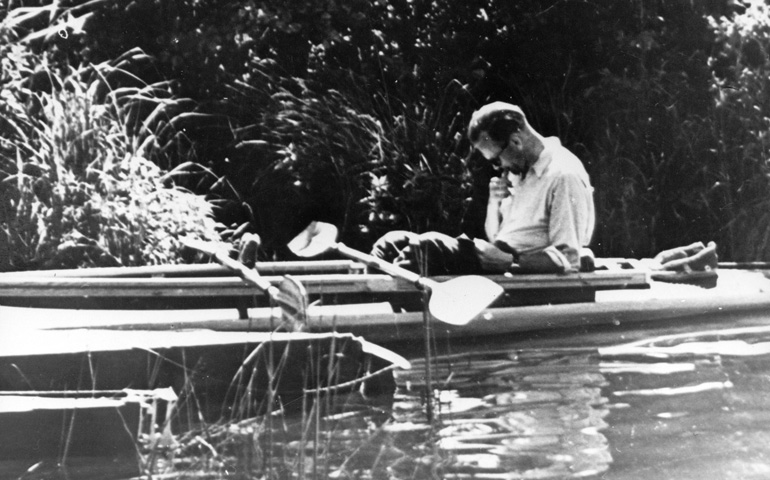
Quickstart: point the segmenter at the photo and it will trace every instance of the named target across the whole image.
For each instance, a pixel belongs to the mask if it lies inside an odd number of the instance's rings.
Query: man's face
[[[522,156],[510,142],[511,138],[503,142],[499,142],[492,140],[486,132],[481,132],[478,142],[474,143],[474,148],[481,152],[485,159],[494,163],[504,169],[515,169],[524,165],[524,160]]]

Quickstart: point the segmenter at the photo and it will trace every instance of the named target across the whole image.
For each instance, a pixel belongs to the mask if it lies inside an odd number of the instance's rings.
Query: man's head
[[[482,107],[473,114],[468,129],[468,137],[474,148],[480,151],[487,160],[494,161],[498,159],[504,168],[516,170],[530,164],[537,158],[539,139],[539,135],[531,129],[521,108],[515,105],[503,102],[493,102]]]

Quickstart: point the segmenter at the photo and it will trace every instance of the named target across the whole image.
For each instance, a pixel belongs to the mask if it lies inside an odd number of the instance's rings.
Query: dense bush
[[[137,106],[147,102],[156,102],[155,117],[159,116],[165,101],[153,95],[158,86],[112,88],[110,80],[125,73],[116,65],[107,63],[60,72],[20,45],[6,44],[0,52],[3,70],[0,86],[0,130],[3,140],[0,147],[0,246],[3,270],[14,269],[178,263],[182,260],[179,238],[186,235],[212,240],[218,238],[210,206],[203,198],[176,188],[165,188],[160,168],[147,159],[156,139],[151,132],[137,126]],[[134,52],[120,60],[125,63],[141,54]],[[144,120],[145,127],[151,125],[152,116]]]
[[[702,170],[708,175],[710,189],[704,193],[709,208],[717,218],[715,225],[721,229],[722,242],[731,258],[746,260],[770,258],[770,148],[770,6],[757,1],[740,14],[730,18],[711,19],[719,47],[709,61],[714,75],[711,89],[714,105],[713,114],[705,123],[704,142],[707,148],[700,150]]]
[[[704,1],[563,2],[474,0],[296,1],[125,0],[105,3],[73,0],[48,8],[11,9],[8,19],[29,44],[63,63],[105,62],[138,45],[154,59],[131,71],[148,83],[165,80],[170,98],[190,98],[190,102],[176,102],[174,121],[155,131],[157,148],[147,157],[165,169],[175,169],[174,181],[210,196],[219,219],[234,230],[247,221],[272,246],[280,246],[310,219],[324,219],[338,224],[346,241],[363,247],[384,231],[396,228],[453,232],[478,228],[489,170],[464,139],[465,123],[474,109],[492,99],[520,103],[542,134],[557,135],[584,160],[595,183],[599,219],[593,247],[600,255],[645,256],[674,245],[715,238],[726,258],[764,258],[770,221],[766,213],[767,7],[761,2]]]
[[[708,11],[702,3],[664,2],[635,12],[633,8],[618,16],[614,29],[606,22],[604,40],[609,43],[613,34],[616,38],[604,63],[607,67],[595,69],[590,86],[582,90],[573,107],[586,130],[580,137],[585,146],[583,158],[589,165],[596,190],[599,224],[594,241],[598,252],[638,256],[647,256],[693,239],[711,238],[719,227],[700,200],[709,180],[703,176],[702,159],[704,120],[710,116],[712,100],[709,92],[711,77],[707,60],[713,45],[713,37],[707,21]],[[632,7],[630,2],[624,2],[626,8]]]

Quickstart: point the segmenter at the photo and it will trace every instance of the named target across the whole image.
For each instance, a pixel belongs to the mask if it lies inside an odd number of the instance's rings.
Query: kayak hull
[[[435,335],[450,338],[467,338],[485,336],[497,336],[542,330],[585,328],[601,326],[620,327],[648,322],[674,321],[689,318],[696,319],[770,312],[770,282],[762,272],[732,270],[720,273],[719,284],[713,288],[653,281],[647,282],[645,288],[585,289],[590,300],[585,302],[578,288],[566,295],[563,288],[557,301],[549,302],[540,298],[537,304],[528,304],[520,298],[535,293],[542,296],[542,289],[508,290],[503,298],[466,325],[456,326],[433,321],[429,323]],[[122,330],[163,330],[206,329],[224,332],[249,332],[270,331],[280,324],[281,312],[277,307],[142,310],[118,309],[109,310],[60,308],[56,309],[0,306],[0,326],[7,331],[13,328],[54,329],[96,328]],[[364,298],[381,297],[383,301],[309,306],[304,331],[318,333],[339,332],[362,336],[371,342],[384,343],[411,341],[423,337],[426,317],[419,305],[409,311],[387,300],[389,292],[368,290]],[[368,277],[366,286],[373,286]]]

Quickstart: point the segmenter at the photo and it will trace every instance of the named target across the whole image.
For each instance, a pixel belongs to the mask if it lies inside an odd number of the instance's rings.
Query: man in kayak
[[[473,114],[468,127],[468,139],[487,161],[493,162],[500,168],[500,175],[491,178],[484,227],[487,238],[452,237],[438,232],[419,234],[403,231],[390,232],[379,239],[373,247],[372,255],[414,270],[426,270],[429,275],[495,273],[514,271],[550,273],[592,270],[592,257],[586,247],[590,242],[595,223],[593,191],[587,172],[579,159],[562,145],[557,137],[545,137],[533,129],[519,106],[495,101],[481,108]]]

